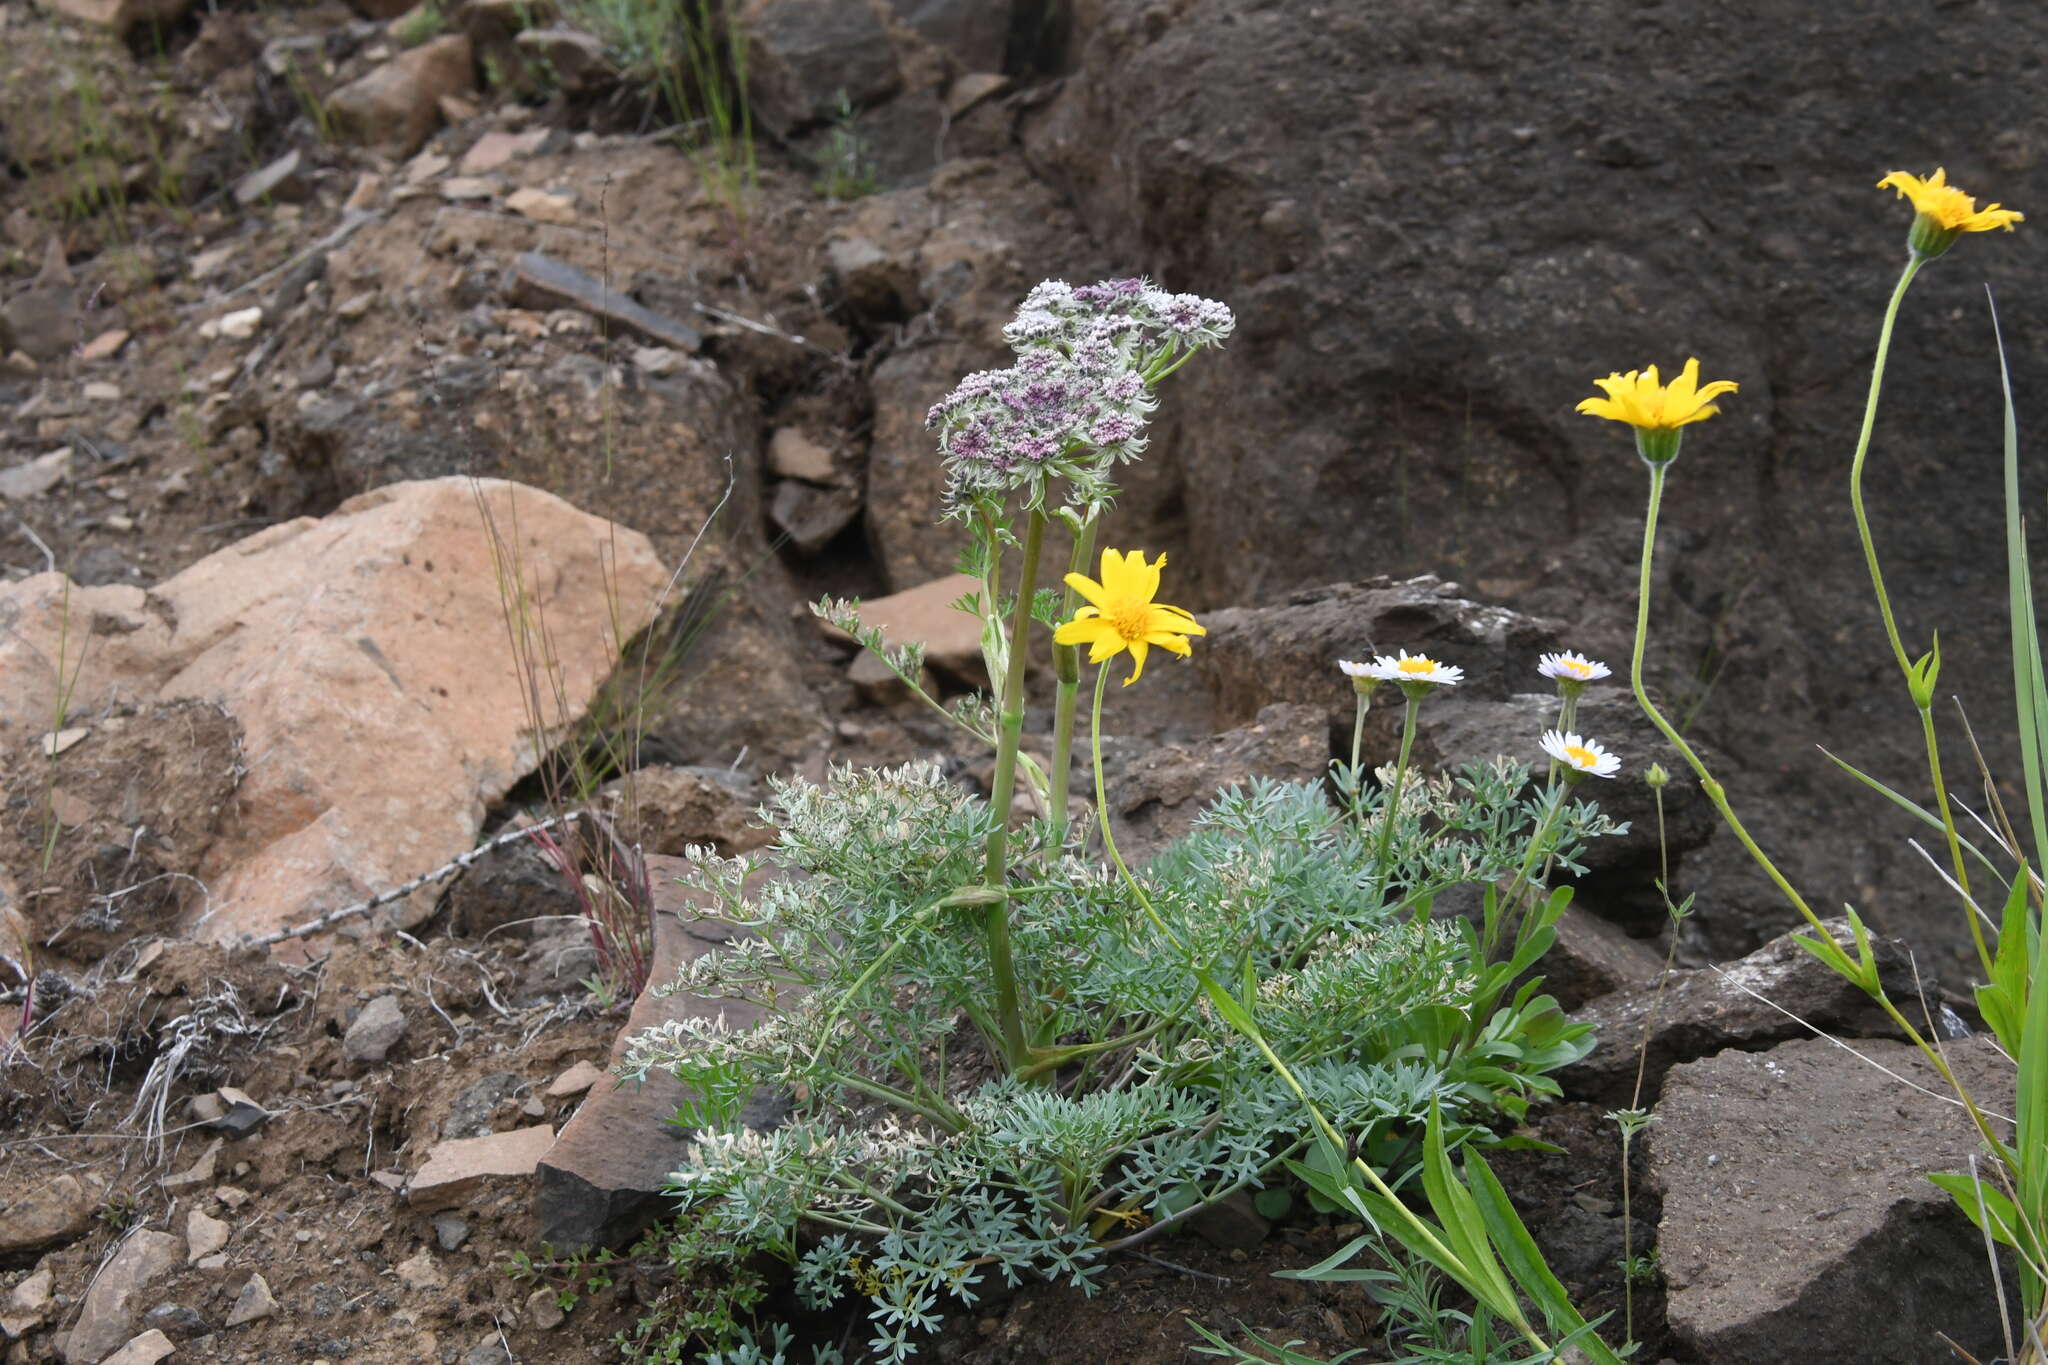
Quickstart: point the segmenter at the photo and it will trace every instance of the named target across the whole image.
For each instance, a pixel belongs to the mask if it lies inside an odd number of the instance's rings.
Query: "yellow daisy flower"
[[[1878,188],[1891,188],[1912,203],[1917,215],[1909,237],[1909,249],[1926,258],[1940,255],[1962,232],[1982,232],[2001,228],[2012,232],[2014,224],[2024,220],[2024,214],[1992,204],[1979,211],[1973,197],[1946,183],[1945,168],[1937,168],[1931,176],[1924,179],[1904,172],[1891,172],[1877,184]]]
[[[1658,368],[1653,365],[1642,371],[1618,372],[1594,381],[1606,396],[1587,398],[1577,405],[1576,412],[1628,424],[1636,429],[1638,449],[1645,460],[1657,465],[1676,459],[1682,427],[1715,416],[1719,410],[1712,400],[1723,394],[1737,392],[1740,386],[1732,381],[1713,381],[1702,387],[1699,383],[1699,360],[1690,357],[1680,373],[1668,386],[1660,381]]]
[[[1191,652],[1187,636],[1207,634],[1186,610],[1154,602],[1166,556],[1148,564],[1142,551],[1121,552],[1106,548],[1101,555],[1100,583],[1076,572],[1065,575],[1065,583],[1087,600],[1072,619],[1058,626],[1054,639],[1058,645],[1090,645],[1089,663],[1099,664],[1127,650],[1135,664],[1126,686],[1140,677],[1150,648],[1156,646],[1185,657]]]

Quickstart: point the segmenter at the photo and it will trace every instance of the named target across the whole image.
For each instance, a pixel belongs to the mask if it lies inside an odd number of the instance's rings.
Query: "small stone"
[[[78,360],[88,363],[110,358],[120,351],[132,334],[125,329],[110,329],[95,337],[79,349]]]
[[[259,305],[234,311],[201,324],[199,331],[203,338],[225,337],[238,340],[246,340],[253,336],[263,320],[263,310]]]
[[[0,1334],[11,1340],[20,1338],[44,1322],[52,1305],[53,1271],[45,1266],[36,1270],[11,1290],[4,1301],[0,1301]]]
[[[1013,82],[1009,76],[990,72],[967,73],[954,80],[946,91],[945,102],[948,114],[956,118],[975,104],[1009,89]]]
[[[534,1291],[528,1297],[525,1304],[528,1321],[538,1330],[547,1331],[557,1328],[565,1321],[566,1315],[560,1306],[556,1292],[545,1288]]]
[[[81,396],[90,402],[117,402],[122,396],[122,391],[118,385],[105,381],[89,381],[81,387]]]
[[[577,220],[574,198],[568,195],[553,193],[526,186],[514,192],[506,198],[505,205],[511,211],[534,221],[562,225],[574,224]]]
[[[395,1192],[402,1190],[406,1182],[406,1178],[401,1172],[387,1171],[371,1172],[370,1178],[376,1183]]]
[[[225,1322],[226,1327],[233,1327],[272,1316],[278,1307],[263,1274],[253,1273],[238,1294]]]
[[[236,1138],[247,1136],[269,1120],[270,1112],[244,1092],[233,1087],[221,1087],[215,1093],[227,1111],[213,1125]],[[114,518],[108,518],[110,525]]]
[[[529,1096],[523,1102],[520,1107],[520,1111],[525,1117],[538,1118],[544,1117],[547,1111],[545,1106],[539,1097]]]
[[[447,1283],[446,1275],[430,1251],[423,1248],[412,1256],[395,1267],[395,1273],[402,1287],[415,1292],[445,1287]]]
[[[170,1302],[157,1305],[145,1314],[143,1320],[145,1327],[157,1329],[176,1342],[205,1335],[211,1328],[202,1314],[186,1306]]]
[[[787,479],[778,483],[770,503],[769,513],[771,522],[800,553],[813,554],[823,548],[858,517],[862,503],[859,491],[849,488],[821,488],[799,480]]]
[[[188,271],[195,280],[205,280],[216,273],[241,251],[240,242],[231,242],[195,254],[188,261]]]
[[[356,320],[367,314],[376,301],[376,294],[369,292],[363,292],[352,296],[338,303],[335,309],[336,315],[345,320]]]
[[[499,182],[491,178],[479,177],[452,177],[442,182],[439,192],[444,200],[455,202],[483,200],[493,197],[499,188]]]
[[[403,1039],[409,1024],[396,995],[386,994],[374,998],[364,1006],[347,1028],[342,1041],[342,1051],[350,1061],[366,1065],[381,1063],[393,1047]]]
[[[455,1252],[466,1242],[471,1234],[470,1226],[461,1216],[453,1212],[445,1212],[432,1218],[432,1225],[437,1243],[444,1252]]]
[[[798,479],[821,485],[830,484],[836,475],[832,452],[795,427],[783,427],[774,432],[769,445],[768,460],[771,471],[783,478]]]
[[[232,1231],[230,1225],[197,1209],[188,1212],[186,1227],[186,1237],[188,1249],[188,1263],[194,1263],[219,1251],[227,1244]]]
[[[246,208],[267,200],[279,202],[294,201],[305,197],[306,187],[301,175],[302,158],[300,152],[294,149],[263,167],[242,177],[235,186],[234,196],[238,204]]]
[[[383,189],[383,177],[374,173],[365,172],[361,174],[342,206],[343,213],[364,213],[370,211]]]
[[[71,471],[73,452],[68,445],[22,464],[0,471],[0,498],[17,502],[34,497],[50,489],[68,477]]]
[[[211,1256],[203,1258],[194,1264],[194,1268],[202,1271],[213,1272],[225,1269],[227,1265],[227,1257],[225,1253],[217,1253]]]
[[[484,133],[461,158],[459,169],[462,175],[481,175],[498,169],[520,154],[526,142],[526,136],[500,130],[492,130]]]
[[[103,1361],[100,1365],[152,1365],[176,1351],[173,1342],[161,1330],[151,1329],[133,1338]]]
[[[659,376],[671,373],[682,365],[686,357],[674,350],[666,347],[640,347],[633,350],[632,357],[635,367],[652,376]]]
[[[554,1132],[547,1124],[479,1137],[444,1141],[431,1148],[426,1163],[413,1175],[407,1191],[408,1202],[418,1206],[446,1208],[461,1202],[477,1187],[495,1179],[531,1179],[539,1161],[553,1145]]]
[[[167,1191],[177,1191],[212,1182],[221,1141],[215,1138],[197,1160],[185,1171],[162,1177],[159,1183]]]
[[[210,1092],[189,1097],[186,1105],[188,1114],[195,1123],[209,1124],[221,1119],[226,1113],[226,1106],[216,1094]]]
[[[560,1075],[549,1085],[544,1093],[549,1098],[563,1098],[583,1094],[603,1076],[604,1072],[588,1060],[578,1062]]]
[[[400,176],[405,184],[417,185],[440,174],[450,168],[451,163],[448,157],[434,151],[422,151],[407,162]]]
[[[0,1252],[13,1253],[71,1241],[91,1228],[97,1200],[82,1182],[74,1175],[62,1174],[0,1208]]]
[[[232,1210],[241,1208],[251,1197],[249,1192],[230,1185],[220,1185],[213,1191],[214,1197],[225,1207]]]
[[[103,523],[108,529],[120,532],[129,532],[134,530],[136,524],[134,518],[124,514],[112,514],[105,518]]]

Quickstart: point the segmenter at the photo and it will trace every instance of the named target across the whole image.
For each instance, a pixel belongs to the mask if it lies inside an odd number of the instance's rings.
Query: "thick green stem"
[[[1018,588],[1008,644],[1007,674],[1002,687],[997,756],[991,791],[993,826],[987,841],[984,882],[993,889],[1005,887],[1008,877],[1008,828],[1015,790],[1017,753],[1021,742],[1030,623],[1046,520],[1043,510],[1030,511],[1023,547]],[[1025,1064],[1029,1053],[1021,1023],[1021,1013],[1008,927],[1007,897],[992,902],[985,910],[985,932],[996,990],[999,1028],[1008,1066],[1012,1071]]]
[[[1055,706],[1055,726],[1050,780],[1049,815],[1055,844],[1064,845],[1067,830],[1072,741],[1078,700],[1079,646],[1054,644],[1053,655],[1057,686]],[[1070,572],[1086,575],[1094,550],[1099,518],[1091,514],[1074,537],[1070,559]],[[1071,619],[1083,600],[1072,587],[1068,586],[1060,615],[1062,621]]]
[[[1401,795],[1415,737],[1420,700],[1410,694],[1406,700],[1402,737],[1395,775],[1383,811],[1382,830],[1374,861],[1383,888],[1391,882],[1391,870],[1388,864],[1393,831],[1399,812]]]

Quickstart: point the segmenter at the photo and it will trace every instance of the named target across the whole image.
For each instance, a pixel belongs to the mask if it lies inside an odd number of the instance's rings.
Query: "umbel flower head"
[[[1603,663],[1591,660],[1577,652],[1566,651],[1545,654],[1540,657],[1538,668],[1540,674],[1557,682],[1560,692],[1565,695],[1576,696],[1587,684],[1610,676],[1611,670]]]
[[[1188,637],[1207,633],[1186,610],[1155,602],[1166,555],[1148,565],[1142,551],[1121,552],[1106,548],[1101,555],[1100,582],[1078,573],[1065,574],[1065,583],[1087,600],[1072,619],[1057,627],[1054,638],[1058,645],[1090,645],[1089,663],[1100,664],[1127,650],[1135,666],[1123,685],[1135,682],[1141,674],[1150,648],[1156,646],[1185,657],[1191,653]]]
[[[1576,412],[1630,424],[1635,430],[1639,455],[1654,466],[1677,459],[1683,427],[1713,417],[1719,410],[1713,400],[1723,394],[1738,392],[1738,383],[1722,380],[1699,385],[1699,359],[1689,357],[1680,374],[1668,386],[1661,382],[1655,364],[1641,371],[1618,372],[1594,381],[1605,395],[1585,399],[1577,405]]]
[[[1395,656],[1378,655],[1370,666],[1370,675],[1379,681],[1397,683],[1409,699],[1418,701],[1437,686],[1455,686],[1463,680],[1462,668],[1444,664],[1425,655],[1411,655],[1404,649]]]
[[[1909,252],[1929,260],[1942,254],[1963,232],[1981,232],[2001,228],[2011,232],[2015,223],[2025,220],[2021,213],[1992,204],[1979,211],[1973,197],[1946,183],[1945,168],[1938,168],[1926,179],[1894,170],[1877,184],[1878,189],[1891,188],[1912,203],[1917,214],[1908,237]]]
[[[1543,751],[1564,766],[1570,778],[1587,774],[1610,779],[1619,769],[1620,759],[1597,742],[1574,733],[1561,733],[1555,729],[1544,732],[1540,742]]]
[[[951,513],[1020,488],[1029,507],[1043,507],[1052,480],[1064,482],[1066,503],[1086,507],[1106,502],[1116,491],[1108,476],[1115,465],[1135,460],[1144,451],[1150,414],[1156,406],[1152,385],[1198,349],[1221,344],[1235,327],[1230,309],[1214,301],[1157,289],[1134,277],[1078,287],[1051,280],[1033,288],[1004,334],[1020,358],[1012,368],[972,373],[928,412],[926,426],[937,430],[950,477],[945,500]]]

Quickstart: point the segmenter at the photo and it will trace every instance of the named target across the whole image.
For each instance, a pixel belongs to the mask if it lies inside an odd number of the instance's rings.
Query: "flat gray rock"
[[[1668,1321],[1690,1357],[1720,1365],[1779,1365],[1788,1360],[1855,1361],[1862,1365],[1919,1365],[1951,1357],[1934,1334],[1943,1331],[1985,1361],[2000,1354],[1991,1277],[1980,1234],[1926,1173],[1964,1171],[1980,1140],[1931,1067],[1907,1044],[1874,1039],[1854,1043],[1857,1051],[1904,1081],[1820,1038],[1755,1052],[1732,1051],[1672,1068],[1645,1143],[1651,1181],[1664,1191],[1658,1251],[1668,1287]],[[1983,1106],[2010,1113],[2014,1070],[1984,1036],[1946,1044],[1946,1059]]]
[[[538,308],[569,308],[587,312],[653,344],[693,353],[701,347],[702,335],[688,325],[656,313],[577,268],[538,252],[524,252],[515,259],[511,295],[520,306]]]

